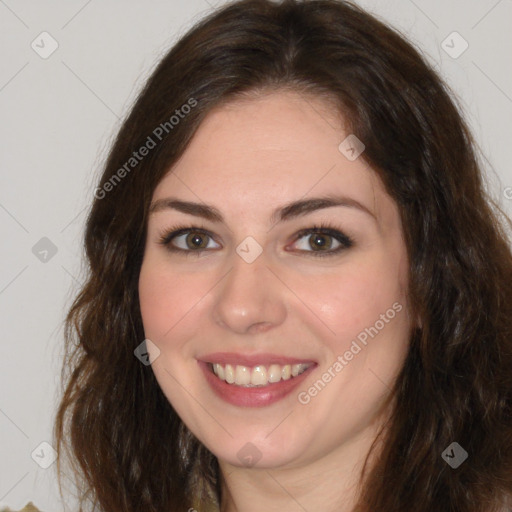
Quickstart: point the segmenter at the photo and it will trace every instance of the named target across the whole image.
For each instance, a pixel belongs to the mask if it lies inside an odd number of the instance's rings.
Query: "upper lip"
[[[273,364],[283,365],[304,364],[315,364],[315,361],[308,359],[294,358],[281,355],[267,353],[255,354],[247,354],[227,352],[216,352],[199,357],[196,359],[208,363],[225,365],[227,364],[251,367],[258,365],[263,365],[267,366]]]

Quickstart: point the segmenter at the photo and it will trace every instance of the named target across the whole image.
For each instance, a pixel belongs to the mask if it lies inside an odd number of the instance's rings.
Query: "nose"
[[[263,252],[253,263],[248,263],[235,253],[232,259],[233,263],[230,271],[215,290],[216,294],[213,307],[213,313],[216,323],[222,327],[238,334],[254,334],[266,332],[283,323],[286,317],[285,297],[286,293],[285,287],[268,267]]]

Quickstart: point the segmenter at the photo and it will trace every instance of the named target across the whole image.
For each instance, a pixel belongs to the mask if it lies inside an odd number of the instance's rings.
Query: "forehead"
[[[387,210],[392,202],[376,173],[360,157],[351,162],[339,149],[340,143],[349,135],[344,128],[344,119],[334,106],[322,99],[293,92],[276,92],[259,97],[234,101],[211,111],[199,127],[186,151],[160,183],[155,191],[154,200],[170,194],[194,201],[203,201],[216,204],[220,209],[231,208],[243,215],[261,210],[262,214],[279,204],[305,197],[334,193],[343,194],[363,203],[373,210]]]

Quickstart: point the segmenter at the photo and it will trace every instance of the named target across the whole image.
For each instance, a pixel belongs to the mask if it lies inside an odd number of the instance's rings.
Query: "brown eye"
[[[160,242],[163,245],[171,252],[196,253],[197,254],[210,249],[216,249],[221,247],[217,245],[212,246],[213,240],[212,236],[202,229],[192,227],[175,229],[161,237]]]
[[[186,236],[185,240],[185,244],[187,248],[196,249],[202,249],[206,248],[208,244],[207,240],[208,236],[201,233],[192,232]]]
[[[294,244],[299,251],[312,254],[314,256],[328,256],[336,254],[353,246],[353,240],[342,232],[332,228],[326,227],[314,227],[309,229],[301,231],[297,236],[297,242]]]
[[[333,244],[333,240],[330,235],[320,234],[310,235],[309,243],[311,248],[315,251],[326,249],[331,249]]]

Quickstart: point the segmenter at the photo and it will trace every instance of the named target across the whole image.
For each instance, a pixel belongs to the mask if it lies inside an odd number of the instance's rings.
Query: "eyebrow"
[[[273,211],[269,221],[272,224],[285,221],[298,217],[304,216],[318,210],[333,207],[347,207],[357,209],[369,215],[374,219],[378,220],[372,211],[362,204],[354,199],[341,196],[331,196],[316,197],[305,200],[300,200],[292,202],[277,208]],[[153,213],[169,209],[177,210],[183,213],[192,215],[206,219],[210,221],[220,223],[224,222],[224,218],[219,210],[213,206],[207,204],[184,201],[171,197],[156,200],[151,204],[149,212]]]

